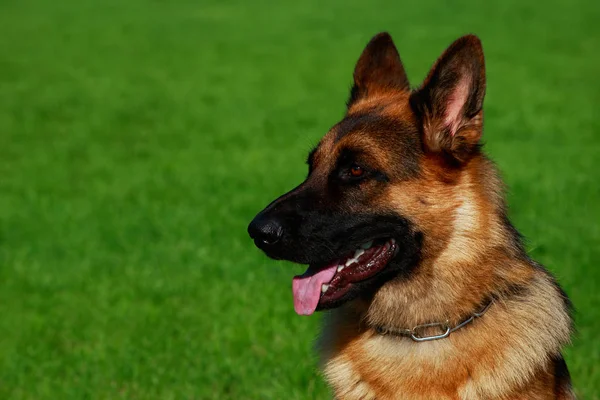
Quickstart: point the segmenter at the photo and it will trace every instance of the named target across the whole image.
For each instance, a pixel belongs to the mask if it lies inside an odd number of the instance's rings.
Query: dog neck
[[[339,398],[394,398],[401,392],[405,398],[451,398],[480,399],[503,398],[530,398],[526,396],[508,396],[527,387],[536,388],[532,382],[543,381],[543,374],[552,367],[548,360],[559,357],[561,348],[569,341],[571,322],[563,298],[551,277],[540,269],[533,273],[525,289],[502,293],[492,304],[483,316],[453,333],[446,339],[418,343],[413,340],[378,334],[364,319],[374,309],[369,301],[359,300],[327,313],[318,343],[324,375]],[[397,317],[394,321],[406,320],[408,306],[395,303]],[[431,313],[424,309],[422,315],[425,322]],[[412,318],[417,318],[417,313],[411,309]],[[442,388],[449,396],[440,396]]]
[[[428,323],[415,326],[410,328],[406,328],[399,331],[389,327],[383,326],[379,326],[371,327],[380,335],[389,335],[401,338],[408,338],[416,342],[423,342],[448,338],[453,333],[467,326],[478,318],[482,317],[492,305],[494,300],[490,299],[477,311],[473,311],[470,315],[465,317],[461,322],[453,326],[449,324],[448,320]]]
[[[504,214],[504,204],[500,195],[486,187],[497,187],[497,182],[480,182],[474,172],[459,177],[454,191],[446,197],[446,204],[434,204],[431,199],[444,197],[438,192],[422,202],[438,213],[418,222],[424,237],[421,260],[410,273],[387,282],[372,295],[357,299],[327,314],[318,344],[325,376],[340,398],[394,398],[394,393],[410,393],[417,386],[420,393],[413,398],[441,398],[436,390],[444,382],[453,382],[454,386],[443,387],[445,391],[458,393],[453,398],[512,398],[507,395],[541,378],[536,375],[548,369],[548,359],[560,354],[560,348],[570,341],[571,323],[566,299],[550,275],[524,253],[518,235]],[[413,340],[380,334],[374,328],[378,326],[391,331],[398,331],[424,324],[442,321],[451,327],[459,326],[491,298],[495,300],[485,314],[451,334],[447,339],[418,343]]]
[[[436,222],[429,225],[422,220],[418,225],[424,227],[424,239],[421,259],[409,277],[400,276],[384,285],[370,298],[357,302],[353,306],[362,316],[370,326],[383,326],[393,329],[402,329],[431,322],[444,321],[457,325],[467,315],[478,309],[485,300],[493,297],[502,298],[515,291],[518,286],[527,284],[534,272],[517,236],[505,215],[503,197],[494,189],[500,186],[494,166],[483,157],[473,161],[473,165],[463,170],[449,192],[447,186],[430,184],[438,191],[430,199],[444,199],[444,203],[437,204],[427,198],[428,205],[424,212],[430,213],[423,219]],[[479,176],[485,176],[487,181],[481,183]],[[481,174],[482,168],[487,170],[485,174]],[[439,196],[443,190],[447,196]]]

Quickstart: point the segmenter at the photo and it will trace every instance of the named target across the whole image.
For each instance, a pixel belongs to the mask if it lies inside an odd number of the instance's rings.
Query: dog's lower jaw
[[[490,308],[484,317],[447,338],[431,342],[417,343],[407,338],[379,335],[362,321],[370,304],[359,299],[327,314],[319,343],[322,368],[338,399],[451,399],[572,398],[568,380],[557,382],[554,370],[561,361],[560,350],[569,340],[571,322],[561,294],[553,281],[543,270],[532,268],[526,291],[502,297]]]

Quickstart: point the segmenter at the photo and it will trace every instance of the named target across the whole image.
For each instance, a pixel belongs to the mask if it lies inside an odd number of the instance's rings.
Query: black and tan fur
[[[400,252],[383,272],[359,286],[339,303],[320,305],[320,309],[329,308],[319,342],[322,370],[337,399],[574,399],[561,349],[569,340],[572,326],[569,300],[549,273],[525,254],[520,236],[506,216],[503,186],[495,167],[481,151],[485,78],[484,57],[479,39],[471,35],[460,38],[443,53],[419,89],[411,90],[401,60],[389,35],[383,32],[372,39],[356,64],[353,87],[344,119],[330,130],[309,157],[309,176],[300,186],[275,201],[256,217],[261,221],[279,219],[282,238],[276,245],[259,245],[270,256],[307,264],[328,261],[364,240],[384,232],[401,242]],[[442,340],[418,343],[406,338],[378,334],[374,328],[380,326],[399,330],[429,322],[446,320],[455,325],[492,297],[495,301],[483,317]],[[358,181],[346,177],[348,166],[358,164],[368,173]]]

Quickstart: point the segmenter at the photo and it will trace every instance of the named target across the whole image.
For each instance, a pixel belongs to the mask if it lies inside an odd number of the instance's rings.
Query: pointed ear
[[[467,35],[456,40],[442,55],[433,66],[422,86],[411,95],[410,102],[413,109],[420,118],[424,135],[424,143],[429,151],[450,154],[456,161],[463,162],[477,149],[482,133],[483,114],[482,109],[485,92],[485,66],[483,52],[480,40],[475,35]]]
[[[409,91],[409,85],[408,79],[397,50],[390,35],[386,32],[382,32],[373,37],[364,50],[359,59],[354,70],[354,84],[351,90],[350,97],[347,103],[348,108],[359,99],[363,99],[375,94],[390,91]]]

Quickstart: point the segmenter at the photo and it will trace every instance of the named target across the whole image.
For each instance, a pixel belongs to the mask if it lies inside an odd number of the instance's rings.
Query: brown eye
[[[350,170],[350,174],[354,177],[358,177],[362,176],[364,172],[363,168],[355,164],[351,166]]]

